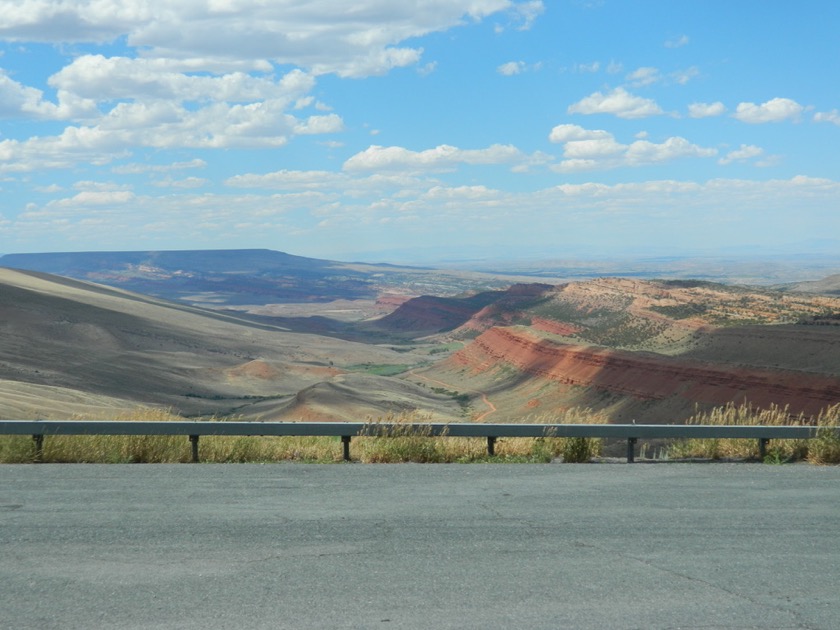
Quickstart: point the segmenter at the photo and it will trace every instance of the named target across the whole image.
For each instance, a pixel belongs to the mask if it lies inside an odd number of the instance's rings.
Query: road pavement
[[[0,465],[0,628],[378,628],[614,628],[633,629],[714,628],[800,628],[832,630],[840,627],[840,467],[747,464],[319,465],[285,463],[265,465]]]

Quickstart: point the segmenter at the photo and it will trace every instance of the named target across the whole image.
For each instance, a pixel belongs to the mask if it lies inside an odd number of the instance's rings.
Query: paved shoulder
[[[0,628],[433,628],[529,627],[533,628],[836,627],[840,553],[835,536],[840,507],[840,468],[735,464],[689,465],[200,465],[54,465],[0,466]]]

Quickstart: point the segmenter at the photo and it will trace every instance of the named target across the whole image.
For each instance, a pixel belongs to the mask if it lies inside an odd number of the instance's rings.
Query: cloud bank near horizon
[[[320,257],[381,249],[507,245],[511,255],[521,255],[537,244],[544,249],[596,244],[705,249],[760,242],[776,245],[840,232],[840,186],[825,154],[825,135],[838,133],[840,104],[830,90],[805,89],[795,72],[762,73],[761,30],[740,21],[742,40],[724,39],[719,43],[752,79],[736,84],[722,52],[703,37],[715,26],[711,17],[688,7],[672,16],[669,33],[637,16],[633,40],[613,37],[626,9],[605,3],[492,0],[422,0],[408,5],[385,0],[263,3],[123,1],[0,0],[0,171],[0,237],[4,251],[265,246]],[[838,47],[815,34],[793,46],[816,85],[830,85],[832,70],[805,65],[816,45]],[[771,25],[790,18],[778,9],[768,16]],[[719,16],[734,9],[713,1]]]

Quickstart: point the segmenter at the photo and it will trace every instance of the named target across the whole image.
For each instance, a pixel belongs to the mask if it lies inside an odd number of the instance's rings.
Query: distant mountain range
[[[275,303],[318,303],[336,300],[375,300],[379,295],[391,291],[413,295],[420,293],[454,294],[473,289],[502,288],[511,282],[497,275],[463,272],[448,272],[422,268],[340,262],[302,257],[265,249],[240,250],[97,252],[9,254],[0,257],[0,267],[37,271],[103,284],[153,296],[211,306],[261,305]]]

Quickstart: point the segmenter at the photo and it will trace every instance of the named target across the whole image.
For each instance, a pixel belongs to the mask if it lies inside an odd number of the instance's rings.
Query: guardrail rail
[[[575,424],[499,424],[477,423],[281,422],[140,421],[12,420],[0,420],[0,435],[32,435],[35,445],[35,461],[39,460],[43,451],[44,440],[47,436],[68,435],[181,435],[190,438],[192,462],[199,462],[199,440],[201,436],[330,436],[342,438],[344,460],[350,461],[350,445],[352,437],[369,436],[386,437],[412,435],[486,438],[488,455],[494,455],[495,443],[500,438],[576,437],[621,439],[627,441],[626,462],[633,463],[635,456],[635,445],[639,439],[754,439],[758,441],[759,458],[764,458],[768,441],[780,439],[814,439],[823,431],[832,431],[840,438],[840,427],[727,425]]]

